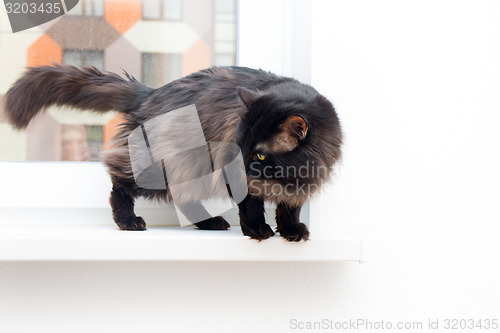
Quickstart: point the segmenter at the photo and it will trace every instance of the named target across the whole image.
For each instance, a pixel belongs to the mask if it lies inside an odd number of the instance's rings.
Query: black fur
[[[172,82],[158,89],[149,88],[129,76],[125,80],[114,73],[104,73],[92,68],[78,68],[70,66],[55,65],[31,68],[15,83],[5,96],[6,113],[11,123],[18,128],[24,128],[35,115],[46,107],[53,105],[61,105],[102,112],[116,110],[124,114],[125,120],[114,139],[112,148],[103,153],[103,159],[112,178],[113,186],[110,201],[115,221],[120,228],[126,230],[145,230],[146,226],[143,220],[134,214],[134,198],[141,197],[172,200],[167,183],[167,190],[153,190],[141,188],[135,182],[127,146],[129,133],[148,120],[165,113],[195,103],[207,142],[233,142],[240,146],[248,173],[249,195],[239,204],[241,225],[244,234],[260,241],[275,234],[265,222],[263,205],[264,201],[275,201],[278,205],[276,215],[278,232],[289,241],[307,240],[309,236],[306,226],[300,223],[298,218],[301,207],[305,200],[318,191],[324,181],[329,178],[333,165],[340,159],[342,138],[340,124],[332,104],[314,89],[291,78],[281,77],[264,71],[240,67],[216,67],[204,70]],[[206,216],[203,221],[196,223],[198,228],[225,230],[230,226],[223,218]],[[299,175],[291,173],[277,174],[280,168],[290,167],[319,168],[316,174]],[[289,185],[292,194],[261,191],[269,184],[282,189]],[[194,199],[179,205],[189,219],[190,204],[198,207],[202,204]],[[301,124],[285,123],[293,117],[300,117]],[[262,150],[267,150],[264,160],[256,159],[257,154],[264,155]],[[270,177],[262,175],[263,170],[272,170]],[[306,191],[299,191],[305,186],[310,186]]]

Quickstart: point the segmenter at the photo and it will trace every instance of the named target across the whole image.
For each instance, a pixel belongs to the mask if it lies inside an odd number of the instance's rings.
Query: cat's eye
[[[256,157],[260,160],[262,161],[265,160],[265,155],[260,154],[256,154]]]

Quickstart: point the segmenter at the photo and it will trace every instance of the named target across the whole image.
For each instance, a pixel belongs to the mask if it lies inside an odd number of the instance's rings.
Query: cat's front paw
[[[309,233],[308,229],[306,225],[302,223],[297,223],[299,224],[289,224],[282,228],[277,229],[283,238],[284,237],[287,241],[292,242],[298,242],[302,240],[306,241],[307,240],[309,239]]]
[[[244,235],[248,236],[253,239],[259,240],[259,241],[267,239],[271,237],[275,234],[274,232],[268,224],[258,224],[260,225],[250,226],[243,226],[242,224],[242,230]]]
[[[116,223],[121,230],[139,231],[146,230],[146,224],[142,217],[128,217],[130,218],[126,218],[119,220],[121,221],[116,221]]]

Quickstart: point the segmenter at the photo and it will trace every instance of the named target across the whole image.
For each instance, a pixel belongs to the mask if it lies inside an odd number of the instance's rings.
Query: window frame
[[[168,1],[166,0],[159,0],[159,8],[158,14],[159,12],[159,17],[157,18],[147,17],[144,15],[145,11],[144,10],[144,5],[142,8],[141,16],[142,20],[147,21],[154,21],[175,22],[181,22],[183,19],[184,15],[184,11],[182,5],[183,5],[183,1],[182,0],[178,0],[180,3],[180,14],[178,18],[166,18],[165,15],[165,1]]]
[[[110,179],[105,170],[104,165],[100,162],[42,162],[26,161],[12,162],[0,161],[0,171],[5,175],[9,175],[8,180],[4,185],[4,191],[0,191],[0,222],[5,219],[5,212],[23,217],[23,212],[30,212],[36,215],[41,211],[48,212],[56,208],[61,209],[69,209],[70,214],[75,215],[75,209],[82,209],[90,214],[104,214],[111,223],[108,198],[111,187]],[[280,25],[282,32],[282,43],[281,53],[278,57],[282,68],[268,68],[282,75],[293,76],[305,83],[310,83],[311,77],[311,48],[306,46],[311,44],[311,23],[310,16],[303,13],[311,10],[311,0],[301,1],[293,0],[291,6],[282,3],[283,13],[278,19],[274,18],[274,22]],[[138,213],[145,217],[149,224],[164,224],[169,220],[176,221],[175,211],[167,205],[150,202],[140,199],[137,204]],[[236,2],[236,55],[237,65],[241,64],[242,58],[241,48],[242,44],[241,37],[244,33],[250,33],[250,26],[244,26],[240,23],[242,18],[240,1]],[[307,202],[302,209],[301,218],[307,224],[310,220],[310,206]],[[273,224],[274,214],[268,212],[269,222]],[[298,29],[302,30],[300,34],[294,33]],[[269,55],[260,55],[261,58]],[[50,221],[50,216],[46,218]],[[92,224],[92,220],[87,223]]]
[[[182,65],[182,54],[172,53],[145,52],[144,52],[141,52],[141,82],[154,88],[157,82],[154,84],[146,78],[147,66],[156,65],[153,63],[147,63],[147,61],[155,60],[152,62],[158,61],[158,57],[163,62],[161,65],[155,68],[157,72],[159,71],[163,72],[158,75],[161,86],[165,85],[174,80],[182,77],[182,70],[175,73],[172,71],[170,71],[171,77],[165,77],[164,69],[169,67],[173,62],[178,61]],[[149,59],[146,61],[147,57]]]
[[[69,15],[79,16],[86,17],[104,17],[105,15],[105,0],[100,0],[99,4],[103,7],[99,8],[101,10],[101,14],[96,14],[96,8],[95,4],[96,0],[80,0],[74,8],[68,12],[66,13]],[[74,9],[78,7],[81,11],[82,12],[75,13]],[[87,14],[87,8],[91,8],[92,12],[91,14]]]
[[[100,57],[101,66],[92,66],[97,68],[99,70],[104,70],[105,65],[104,63],[105,59],[104,50],[100,49],[85,50],[71,49],[63,49],[62,63],[65,64],[76,66],[90,66],[89,61],[89,55],[92,54]],[[79,64],[68,63],[64,61],[66,53],[73,53],[78,55],[82,58],[79,59],[83,61]]]

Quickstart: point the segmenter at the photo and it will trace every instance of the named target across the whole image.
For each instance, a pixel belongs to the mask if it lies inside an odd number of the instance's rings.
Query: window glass
[[[182,20],[182,14],[183,0],[143,0],[143,18],[149,20]]]
[[[75,6],[75,7],[71,9],[68,13],[70,15],[82,15],[83,11],[83,2],[86,0],[80,0]]]
[[[63,63],[68,65],[79,66],[91,66],[96,68],[103,71],[103,51],[97,50],[87,50],[83,51],[75,50],[64,50],[63,55]]]
[[[88,15],[103,16],[104,12],[104,1],[102,0],[85,0],[87,6],[86,7],[86,15]]]
[[[161,4],[161,0],[143,0],[143,18],[146,19],[160,19],[161,17],[161,10],[160,12]]]
[[[235,56],[233,53],[228,53],[226,54],[222,53],[218,53],[215,55],[215,59],[214,64],[217,66],[230,66],[234,64],[234,60]]]
[[[32,29],[15,33],[11,32],[4,6],[0,6],[0,83],[0,161],[97,161],[100,153],[109,143],[122,119],[120,115],[113,112],[98,114],[88,111],[51,107],[32,120],[27,129],[21,131],[13,129],[8,123],[3,111],[2,97],[27,67],[62,63],[77,66],[93,66],[101,70],[114,72],[122,76],[123,70],[148,85],[157,88],[171,81],[199,70],[215,65],[235,65],[236,43],[236,0],[105,0],[80,0],[78,4],[69,14]]]
[[[225,66],[235,63],[236,49],[236,5],[235,1],[227,0],[215,0],[214,27],[214,64],[218,66]]]
[[[104,16],[104,0],[79,0],[75,7],[71,9],[68,13],[70,15],[74,15],[79,16],[83,15],[88,16]]]
[[[152,87],[159,87],[165,84],[181,77],[182,73],[182,55],[178,54],[147,53],[146,53],[143,53],[142,58],[142,82]]]
[[[182,1],[180,0],[163,0],[163,18],[169,20],[180,20],[182,17]]]

